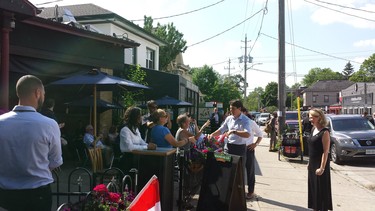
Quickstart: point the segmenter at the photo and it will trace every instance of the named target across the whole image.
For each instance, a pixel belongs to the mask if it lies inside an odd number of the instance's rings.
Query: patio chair
[[[88,152],[87,147],[84,143],[83,144],[82,138],[79,138],[75,139],[73,143],[74,143],[74,149],[78,160],[81,165],[82,163],[82,166],[85,166],[89,160]]]
[[[87,149],[91,163],[92,171],[94,174],[103,170],[103,159],[102,152],[101,148],[93,147],[95,148],[89,148]]]

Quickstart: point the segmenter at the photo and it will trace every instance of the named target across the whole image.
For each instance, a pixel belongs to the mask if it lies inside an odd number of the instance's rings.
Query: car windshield
[[[338,131],[353,131],[370,130],[374,129],[374,127],[367,119],[361,118],[357,118],[359,119],[340,119],[332,120],[332,126],[333,130]]]
[[[260,114],[261,119],[262,118],[266,118],[269,117],[269,116],[268,112],[267,114],[263,113],[264,114]]]
[[[298,113],[296,112],[292,113],[286,113],[286,120],[298,120]]]

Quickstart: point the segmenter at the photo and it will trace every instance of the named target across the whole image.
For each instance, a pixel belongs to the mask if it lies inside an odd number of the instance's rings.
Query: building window
[[[137,63],[136,58],[136,48],[126,48],[124,52],[126,53],[124,53],[125,55],[125,64],[130,64],[135,65]]]
[[[146,68],[153,69],[155,69],[155,51],[151,49],[147,48],[146,51],[147,51],[146,54],[147,54],[146,57]]]
[[[316,103],[317,101],[317,95],[313,95],[312,99],[313,103]]]
[[[324,102],[327,103],[329,102],[329,95],[324,95]]]

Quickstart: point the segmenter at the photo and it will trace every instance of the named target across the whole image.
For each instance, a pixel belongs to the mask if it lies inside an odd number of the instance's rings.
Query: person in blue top
[[[194,136],[190,137],[189,138],[182,141],[177,141],[168,128],[164,126],[167,122],[168,120],[168,116],[166,112],[162,109],[157,109],[156,111],[151,114],[151,119],[155,125],[152,129],[151,134],[151,141],[157,145],[157,147],[171,148],[174,147],[181,147],[185,145],[189,142],[195,144],[196,140]]]

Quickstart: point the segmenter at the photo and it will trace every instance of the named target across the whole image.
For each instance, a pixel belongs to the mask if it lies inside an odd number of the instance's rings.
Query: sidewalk
[[[255,192],[259,197],[255,200],[246,202],[248,210],[307,210],[307,163],[308,157],[304,157],[303,163],[300,162],[300,157],[293,159],[285,158],[281,157],[281,161],[278,161],[278,152],[268,152],[269,142],[269,138],[263,138],[262,142],[256,149],[256,179]],[[353,181],[345,175],[336,173],[334,168],[338,165],[331,165],[332,194],[333,200],[333,210],[374,210],[373,202],[375,199],[375,192],[369,190],[363,187],[360,181]]]

